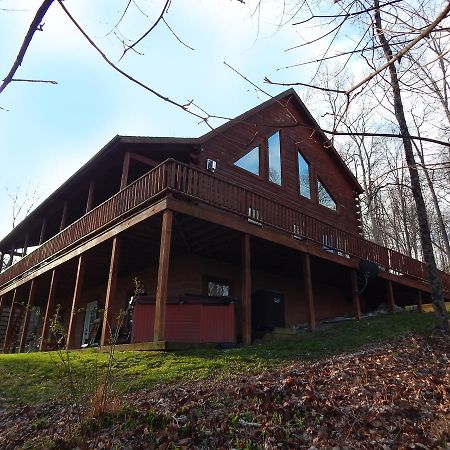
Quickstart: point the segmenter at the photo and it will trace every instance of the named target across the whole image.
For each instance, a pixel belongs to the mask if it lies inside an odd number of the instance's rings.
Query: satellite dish
[[[371,261],[365,260],[361,260],[359,264],[358,277],[361,281],[362,285],[359,290],[358,294],[360,294],[364,291],[367,286],[369,279],[374,278],[379,274],[381,270],[379,266],[375,263]]]

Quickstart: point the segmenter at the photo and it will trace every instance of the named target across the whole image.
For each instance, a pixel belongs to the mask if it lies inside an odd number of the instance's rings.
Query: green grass
[[[314,333],[302,332],[297,336],[247,347],[226,350],[200,349],[166,352],[116,352],[113,369],[113,379],[117,390],[126,391],[149,387],[157,383],[168,383],[180,380],[191,380],[214,376],[219,377],[227,376],[231,373],[259,372],[295,361],[308,361],[358,349],[362,345],[395,337],[409,332],[428,333],[433,329],[433,315],[413,312],[404,312],[356,322],[346,322],[318,330]],[[67,394],[67,378],[64,374],[62,364],[56,352],[42,353],[0,355],[0,403],[38,403],[51,400],[69,400]],[[71,366],[80,390],[87,393],[100,383],[107,363],[108,354],[91,351],[70,352]]]

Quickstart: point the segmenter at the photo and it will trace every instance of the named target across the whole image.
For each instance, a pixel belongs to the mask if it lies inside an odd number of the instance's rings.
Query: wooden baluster
[[[308,326],[310,331],[314,331],[316,327],[315,314],[314,302],[312,281],[311,272],[310,259],[310,255],[304,252],[302,256],[303,260],[303,272],[304,290],[304,294],[306,298],[307,307],[308,315]]]
[[[54,309],[54,302],[56,294],[57,280],[57,276],[56,271],[54,268],[51,276],[51,280],[44,320],[41,334],[39,350],[44,352],[47,348],[47,343],[48,333],[50,325],[51,315]]]
[[[251,271],[251,258],[250,237],[247,233],[242,236],[242,292],[241,296],[242,310],[242,338],[245,345],[251,344],[252,319],[251,316],[251,296],[252,292]]]
[[[73,296],[72,299],[72,304],[67,335],[66,349],[70,349],[74,348],[75,329],[76,319],[78,312],[79,305],[81,296],[82,286],[84,278],[85,264],[85,255],[81,254],[78,259],[78,261],[76,277]]]
[[[23,326],[20,340],[19,349],[19,353],[23,353],[25,346],[28,333],[29,323],[30,319],[31,311],[34,301],[36,289],[37,279],[33,279],[30,284],[30,288],[28,298],[25,314]]]
[[[163,213],[163,217],[161,233],[161,237],[159,261],[157,284],[155,312],[154,331],[154,342],[165,340],[165,321],[168,285],[170,253],[172,233],[173,213],[171,210],[166,209]]]
[[[112,331],[112,303],[114,300],[116,292],[117,278],[119,265],[120,245],[120,240],[119,236],[113,237],[109,272],[107,286],[104,314],[102,326],[102,332],[100,344],[102,346],[107,345],[110,341],[110,331]]]

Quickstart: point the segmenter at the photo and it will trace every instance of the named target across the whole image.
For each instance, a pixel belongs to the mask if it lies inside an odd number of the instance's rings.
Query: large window
[[[281,185],[282,180],[281,175],[281,157],[280,138],[280,134],[281,133],[277,132],[268,138],[268,150],[269,172],[269,180],[277,184]]]
[[[333,210],[336,210],[336,203],[331,196],[320,180],[320,179],[317,180],[318,194],[318,198],[319,204],[323,205],[324,206]]]
[[[258,176],[260,172],[260,151],[259,147],[256,147],[235,162],[234,165]]]
[[[300,152],[298,152],[298,161],[299,183],[299,191],[301,195],[311,200],[310,176],[310,167],[308,162],[304,158]]]

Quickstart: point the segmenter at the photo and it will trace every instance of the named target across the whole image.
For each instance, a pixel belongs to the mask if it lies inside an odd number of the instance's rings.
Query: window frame
[[[232,280],[225,278],[218,277],[210,275],[204,275],[203,278],[203,282],[204,288],[203,290],[205,295],[209,297],[214,297],[209,295],[209,283],[215,283],[221,285],[228,285],[229,287],[229,292],[228,296],[221,296],[224,297],[232,297],[233,295],[233,285]],[[216,297],[218,296],[213,296]]]
[[[267,167],[266,168],[266,180],[274,185],[279,187],[283,187],[283,168],[282,160],[283,162],[282,152],[282,139],[281,130],[278,130],[268,136],[265,140],[266,146]],[[279,167],[280,181],[279,183],[270,179],[270,148],[269,141],[274,135],[278,134],[279,150]]]
[[[337,212],[338,210],[338,204],[335,198],[330,192],[330,191],[319,176],[316,176],[316,180],[317,198],[317,204],[322,207],[327,209],[329,211]],[[321,203],[320,204],[319,185],[320,183],[325,190],[328,195],[334,203],[335,204],[335,208],[331,208]]]
[[[297,195],[301,198],[310,201],[314,201],[313,196],[313,182],[312,184],[313,174],[312,165],[308,159],[307,159],[297,146],[296,162],[297,164]],[[309,198],[301,193],[301,186],[300,167],[299,154],[306,163],[308,167],[309,192]]]

